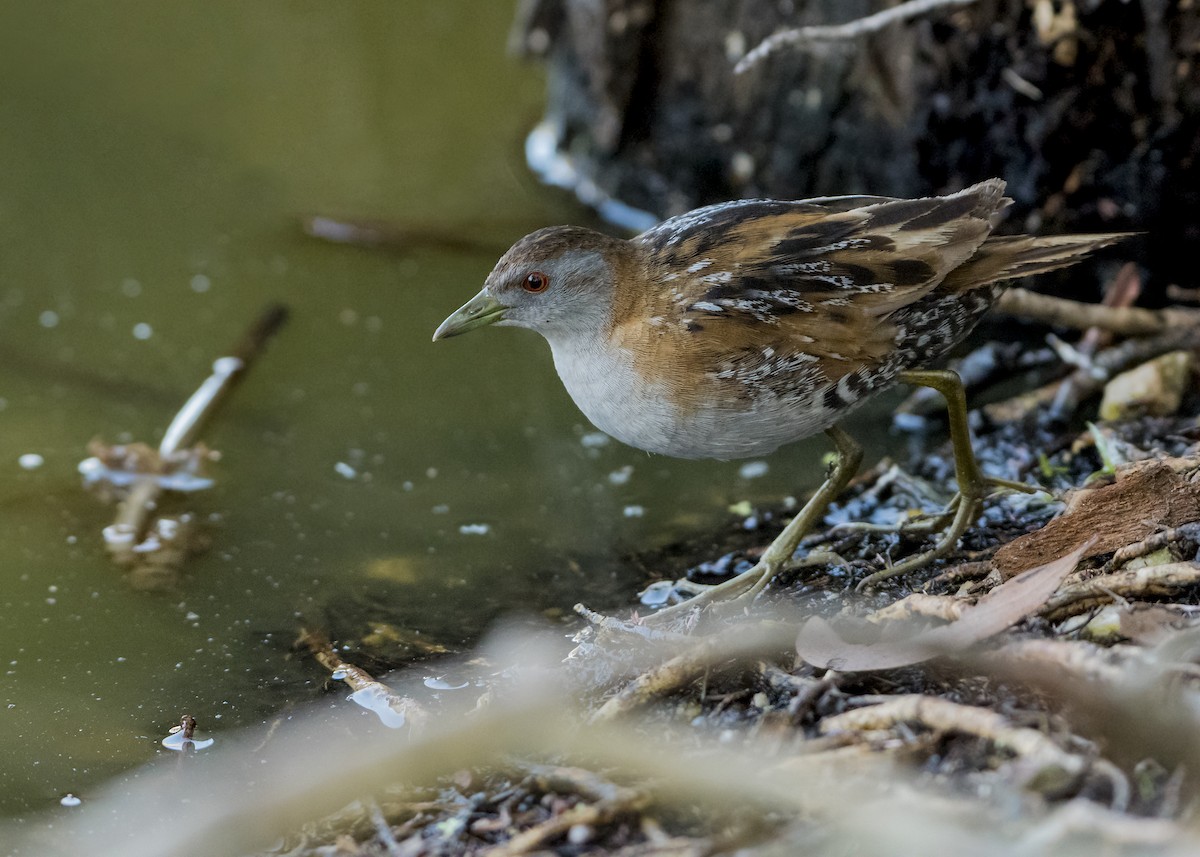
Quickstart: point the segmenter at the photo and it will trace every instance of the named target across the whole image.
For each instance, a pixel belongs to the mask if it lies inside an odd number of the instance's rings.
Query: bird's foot
[[[748,602],[762,590],[777,571],[760,560],[757,564],[733,577],[718,584],[703,584],[685,579],[655,583],[641,593],[641,602],[650,606],[674,601],[678,602],[661,608],[642,619],[649,624],[657,624],[666,622],[688,612],[697,610],[715,602],[736,603]],[[685,595],[690,597],[680,600]]]
[[[1031,494],[1043,489],[1025,483],[980,475],[977,481],[967,486],[968,491],[959,490],[940,512],[916,515],[913,519],[895,525],[856,523],[841,524],[836,528],[838,532],[861,532],[894,533],[907,536],[943,533],[941,537],[931,550],[867,576],[855,588],[860,591],[872,587],[882,580],[919,569],[950,552],[964,533],[982,512],[984,501],[994,495],[1011,491]]]
[[[724,608],[745,609],[781,572],[819,565],[845,565],[845,559],[834,553],[815,549],[804,557],[784,564],[773,557],[765,556],[754,566],[719,584],[702,584],[686,579],[657,582],[641,592],[641,602],[651,607],[673,601],[642,620],[655,623],[663,622],[687,612],[718,603]]]
[[[867,576],[856,585],[856,591],[863,591],[871,588],[884,579],[903,574],[922,568],[952,551],[964,533],[980,515],[983,507],[984,495],[958,493],[946,511],[952,511],[952,517],[942,530],[942,535],[932,549]]]

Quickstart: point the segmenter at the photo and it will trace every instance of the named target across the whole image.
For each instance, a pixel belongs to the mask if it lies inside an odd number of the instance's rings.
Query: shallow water
[[[583,421],[556,380],[544,342],[525,331],[495,330],[432,345],[435,324],[476,291],[497,253],[416,248],[402,253],[327,245],[302,236],[296,218],[314,211],[441,226],[497,247],[550,222],[587,222],[588,214],[528,177],[521,158],[522,138],[540,114],[541,75],[504,55],[509,5],[450,0],[418,4],[346,2],[46,3],[18,0],[0,12],[0,416],[0,642],[5,664],[0,707],[0,815],[47,808],[165,751],[159,742],[186,711],[211,735],[316,697],[325,679],[317,665],[288,656],[298,626],[368,616],[383,602],[390,620],[431,640],[459,646],[476,638],[496,616],[513,611],[563,613],[581,599],[600,609],[628,603],[639,581],[622,556],[724,519],[730,502],[770,500],[811,487],[821,475],[823,442],[797,445],[739,476],[744,463],[680,462],[647,456],[600,437]],[[82,491],[76,467],[92,437],[157,443],[172,415],[263,305],[277,299],[292,307],[291,321],[203,437],[224,456],[212,469],[218,485],[188,502],[207,521],[212,543],[168,593],[137,592],[106,557],[99,536],[113,512]]]

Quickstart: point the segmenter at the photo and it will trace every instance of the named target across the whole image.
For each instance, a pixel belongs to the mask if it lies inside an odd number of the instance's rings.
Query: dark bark
[[[944,192],[990,176],[1004,177],[1016,204],[1009,227],[1047,232],[1135,228],[1149,232],[1144,249],[1162,277],[1194,279],[1182,250],[1200,239],[1200,67],[1200,4],[1151,0],[1074,0],[1077,27],[1059,40],[1045,44],[1026,0],[984,0],[973,6],[946,9],[853,41],[784,49],[736,78],[731,69],[740,55],[779,28],[850,21],[884,7],[876,0],[534,0],[525,4],[513,40],[524,54],[542,56],[549,66],[548,120],[560,153],[569,154],[582,179],[593,182],[603,193],[661,217],[733,196],[791,198],[860,192],[904,196]],[[1053,0],[1051,8],[1061,13],[1073,0]]]

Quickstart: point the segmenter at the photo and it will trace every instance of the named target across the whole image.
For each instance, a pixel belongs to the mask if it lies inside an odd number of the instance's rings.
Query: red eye
[[[522,283],[523,288],[527,291],[533,293],[545,292],[551,282],[548,276],[540,272],[535,271],[529,274]]]

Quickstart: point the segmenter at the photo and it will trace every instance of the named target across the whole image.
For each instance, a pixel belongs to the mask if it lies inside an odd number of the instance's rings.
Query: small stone
[[[731,63],[735,63],[739,60],[746,54],[747,46],[746,36],[743,32],[736,30],[732,30],[725,35],[724,46],[726,59]]]
[[[1191,351],[1175,351],[1160,356],[1113,378],[1105,387],[1099,413],[1102,420],[1113,421],[1140,416],[1167,416],[1177,411],[1190,382],[1195,366]]]
[[[757,166],[755,159],[750,153],[743,151],[737,151],[730,157],[730,173],[734,181],[740,184],[744,184],[753,178]]]

